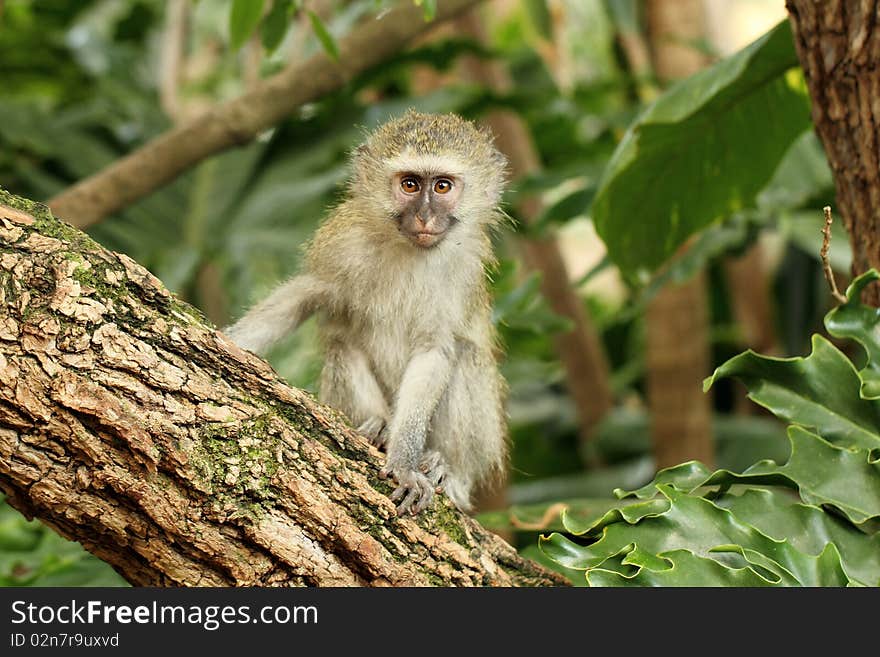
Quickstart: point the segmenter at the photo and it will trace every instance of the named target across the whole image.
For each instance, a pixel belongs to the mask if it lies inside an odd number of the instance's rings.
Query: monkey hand
[[[387,432],[385,431],[387,424],[386,418],[377,415],[372,416],[360,425],[357,430],[368,438],[370,442],[378,447],[383,446],[387,440]]]
[[[387,464],[380,473],[381,478],[392,477],[398,485],[390,496],[391,502],[399,502],[396,513],[400,516],[408,513],[415,515],[426,509],[433,497],[435,487],[425,474],[413,469],[403,468],[395,468]]]

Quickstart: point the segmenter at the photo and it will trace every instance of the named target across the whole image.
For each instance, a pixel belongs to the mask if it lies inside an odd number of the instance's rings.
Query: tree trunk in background
[[[553,336],[555,348],[565,372],[567,386],[578,416],[582,443],[587,443],[598,423],[613,406],[608,364],[601,341],[586,312],[583,302],[572,287],[564,260],[554,234],[543,237],[525,236],[519,239],[526,263],[530,268],[541,273],[541,291],[554,311],[572,321],[573,329]],[[527,127],[519,116],[509,110],[496,110],[487,115],[486,122],[495,134],[497,147],[508,157],[513,181],[540,171],[541,164]],[[471,78],[493,91],[503,93],[510,89],[511,83],[508,73],[500,62],[468,57],[465,65]],[[478,12],[472,11],[456,21],[460,31],[483,43],[488,40]],[[533,197],[522,202],[518,208],[518,214],[527,225],[539,217],[542,208],[539,199]]]
[[[131,584],[161,586],[555,585],[563,579],[518,555],[512,547],[438,496],[428,511],[415,518],[399,518],[388,496],[392,486],[378,478],[380,454],[335,412],[283,382],[265,361],[241,349],[203,322],[195,310],[174,298],[155,277],[124,255],[109,252],[75,229],[52,218],[46,208],[0,191],[0,488],[14,508],[43,522],[112,565]]]
[[[743,335],[744,346],[764,354],[773,354],[779,351],[778,339],[775,327],[772,300],[770,294],[770,284],[763,247],[757,241],[742,256],[726,258],[724,262],[724,270],[728,285],[728,290],[734,318]],[[754,403],[749,403],[749,407],[756,407]]]
[[[701,461],[711,468],[715,462],[711,422],[711,397],[702,391],[702,381],[710,372],[709,322],[705,273],[701,272],[683,284],[669,283],[650,301],[646,313],[647,389],[656,468],[660,469],[693,459]],[[705,66],[705,57],[690,43],[704,36],[703,0],[651,0],[646,4],[650,49],[656,75],[662,82],[687,77]]]
[[[852,275],[857,275],[871,268],[880,269],[880,74],[877,69],[880,58],[880,0],[786,0],[798,55],[805,73],[812,101],[812,120],[823,145],[833,172],[836,187],[837,213],[841,216],[849,234],[853,254]],[[880,307],[880,287],[872,285],[864,293],[864,302]],[[816,208],[817,231],[821,224],[821,212]]]

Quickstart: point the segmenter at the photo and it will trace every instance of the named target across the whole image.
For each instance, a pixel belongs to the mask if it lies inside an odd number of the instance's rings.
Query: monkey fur
[[[377,128],[354,153],[347,195],[327,216],[307,248],[303,271],[278,287],[225,332],[239,345],[260,353],[316,312],[324,356],[319,395],[322,401],[345,413],[359,430],[387,452],[382,476],[393,478],[397,486],[390,498],[398,504],[398,513],[420,513],[442,489],[460,510],[471,510],[474,487],[499,475],[508,456],[504,404],[506,387],[497,367],[496,346],[485,268],[494,262],[489,234],[502,217],[498,207],[505,180],[506,162],[486,133],[454,114],[423,114],[412,111]]]

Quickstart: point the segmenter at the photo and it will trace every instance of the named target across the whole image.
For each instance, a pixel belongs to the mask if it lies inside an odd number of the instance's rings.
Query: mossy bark
[[[382,456],[336,412],[317,403],[308,393],[289,387],[266,362],[236,346],[129,257],[105,250],[82,233],[53,218],[45,207],[0,191],[0,487],[11,505],[30,517],[36,517],[114,566],[131,584],[167,586],[227,586],[312,585],[317,586],[558,585],[564,580],[519,556],[512,547],[438,496],[429,510],[416,518],[398,518],[388,497],[389,485],[377,477]]]

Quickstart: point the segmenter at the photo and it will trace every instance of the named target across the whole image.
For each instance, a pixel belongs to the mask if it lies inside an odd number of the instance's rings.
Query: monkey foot
[[[398,486],[390,496],[391,502],[399,502],[396,513],[400,516],[408,513],[415,515],[426,509],[434,496],[434,487],[429,479],[422,473],[412,470],[390,470],[387,465],[380,473],[384,478],[392,475]]]
[[[448,467],[446,462],[442,455],[436,450],[430,450],[425,454],[420,463],[419,469],[428,479],[434,487],[436,492],[441,493],[444,481],[448,473]]]
[[[380,416],[372,416],[364,422],[358,427],[358,432],[364,434],[375,446],[380,447],[385,444],[387,438],[385,430],[386,428],[386,419]]]

